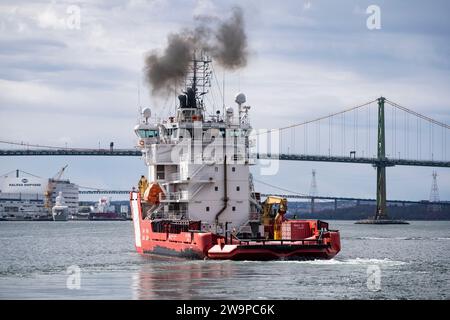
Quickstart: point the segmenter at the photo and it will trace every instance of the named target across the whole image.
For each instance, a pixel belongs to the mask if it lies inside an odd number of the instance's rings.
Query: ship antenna
[[[138,104],[139,108],[141,104],[140,95],[140,81],[138,81]]]
[[[222,92],[222,96],[223,108],[223,113],[221,114],[225,114],[225,70],[223,70]]]
[[[140,96],[140,80],[138,80],[137,97],[138,102],[137,100],[138,104],[138,115],[137,120],[138,118],[138,124],[139,122],[140,116],[142,113],[141,101]]]
[[[194,50],[193,59],[193,79],[192,88],[194,92],[195,94],[196,92],[197,74],[197,66],[196,53]]]

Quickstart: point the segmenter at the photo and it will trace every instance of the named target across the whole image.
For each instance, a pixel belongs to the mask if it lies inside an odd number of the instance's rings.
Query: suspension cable
[[[430,122],[434,124],[438,125],[447,129],[450,129],[450,125],[448,125],[439,121],[433,119],[421,114],[409,109],[391,101],[386,99],[386,102],[393,106],[410,114],[414,115]]]
[[[295,127],[306,125],[310,123],[318,121],[332,117],[338,115],[355,110],[356,109],[364,107],[377,101],[377,99],[376,99],[369,102],[356,106],[334,113],[324,116],[311,120],[283,127],[276,129],[270,129],[264,132],[259,132],[255,134],[258,135],[269,133],[276,130],[281,131]]]
[[[307,194],[297,192],[287,189],[270,184],[254,178],[253,180],[264,185],[280,190],[303,196],[310,196]]]

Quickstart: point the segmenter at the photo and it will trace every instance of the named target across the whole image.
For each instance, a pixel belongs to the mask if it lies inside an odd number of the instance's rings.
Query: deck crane
[[[274,196],[269,196],[264,202],[262,206],[262,220],[265,227],[265,238],[272,238],[275,240],[281,240],[281,223],[285,220],[284,215],[287,210],[287,199],[282,197]],[[278,204],[278,210],[276,214],[273,211],[273,206]]]

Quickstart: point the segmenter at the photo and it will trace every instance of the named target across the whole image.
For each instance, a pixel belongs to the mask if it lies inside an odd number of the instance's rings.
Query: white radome
[[[242,104],[246,102],[246,98],[245,94],[241,92],[242,93],[238,93],[235,97],[235,102],[239,104]]]
[[[147,119],[151,117],[151,109],[148,107],[147,107],[143,109],[142,112],[143,117]]]
[[[234,111],[233,108],[229,107],[229,109],[228,107],[226,111],[227,115],[231,116],[229,115],[233,115]]]

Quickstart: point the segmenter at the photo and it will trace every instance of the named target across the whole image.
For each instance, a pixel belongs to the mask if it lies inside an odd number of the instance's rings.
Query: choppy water
[[[355,225],[349,221],[329,221],[332,228],[341,230],[342,250],[335,259],[324,261],[281,261],[267,262],[195,261],[155,256],[143,257],[134,252],[132,223],[116,222],[0,222],[0,298],[65,299],[276,299],[450,299],[450,222],[413,222],[409,225],[378,226],[374,225]],[[80,266],[81,280],[79,289],[68,289],[66,269],[72,265]],[[367,269],[380,271],[379,283],[370,275],[369,286]]]

